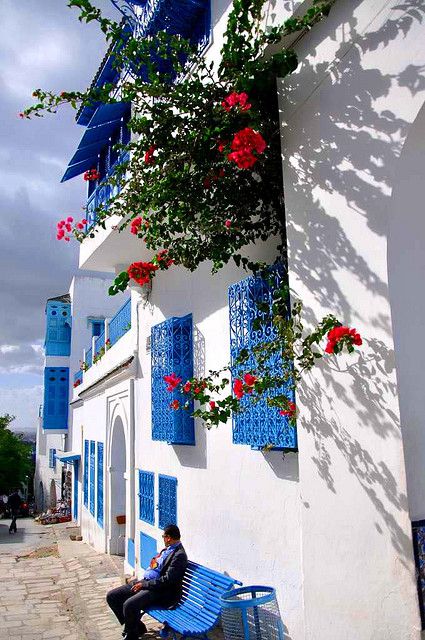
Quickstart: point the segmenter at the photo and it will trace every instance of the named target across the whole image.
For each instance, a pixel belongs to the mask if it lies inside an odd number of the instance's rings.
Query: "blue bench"
[[[145,610],[150,616],[169,627],[175,640],[177,632],[182,635],[181,640],[191,637],[201,637],[208,640],[207,633],[219,622],[221,611],[221,595],[232,588],[236,584],[241,586],[242,583],[230,577],[193,562],[189,561],[183,581],[183,591],[181,600],[176,607],[172,609],[152,608]]]

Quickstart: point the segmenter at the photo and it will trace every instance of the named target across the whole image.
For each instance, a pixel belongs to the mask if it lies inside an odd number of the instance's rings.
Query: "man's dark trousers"
[[[108,604],[118,619],[120,623],[125,625],[124,629],[130,637],[138,638],[140,630],[140,624],[141,612],[153,604],[157,604],[161,607],[162,601],[157,595],[150,591],[142,589],[136,593],[131,593],[132,584],[126,584],[108,592],[107,597]]]

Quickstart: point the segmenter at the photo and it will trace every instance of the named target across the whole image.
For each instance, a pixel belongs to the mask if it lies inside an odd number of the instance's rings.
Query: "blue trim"
[[[56,449],[54,448],[50,448],[49,451],[49,468],[56,469]]]
[[[95,451],[96,445],[95,441],[90,441],[90,473],[89,477],[90,485],[90,497],[89,502],[90,508],[90,512],[94,517],[95,513]]]
[[[89,441],[84,439],[84,458],[83,481],[83,503],[86,508],[88,507],[88,480],[89,458]]]
[[[157,543],[156,539],[140,531],[140,564],[143,569],[149,568],[150,560],[158,553],[157,548]]]
[[[177,478],[165,475],[159,474],[158,479],[158,526],[163,529],[166,526],[170,524],[177,524]]]
[[[97,522],[103,529],[104,519],[104,451],[104,447],[103,443],[99,442],[97,444],[97,470],[96,468],[97,476],[97,483],[96,506],[96,510]]]
[[[139,519],[153,525],[155,522],[154,495],[154,473],[149,471],[139,470]]]
[[[81,455],[80,454],[72,453],[63,453],[65,454],[60,454],[56,455],[57,459],[63,462],[69,463],[73,463],[77,462],[81,459]]]
[[[253,586],[242,587],[228,591],[220,597],[222,608],[235,608],[239,609],[244,608],[248,608],[261,605],[266,604],[276,598],[276,590],[270,586],[252,585]],[[235,596],[250,593],[253,597],[250,599],[239,599],[235,600]],[[256,597],[255,596],[256,591],[266,592],[267,595]]]
[[[127,561],[130,565],[131,567],[135,568],[135,544],[134,539],[129,538],[127,542]]]
[[[75,460],[73,467],[73,475],[74,473],[73,481],[74,479],[73,486],[73,516],[74,520],[78,520],[78,484],[79,464],[79,460]]]
[[[130,103],[120,102],[107,104],[101,104],[92,117],[88,125],[89,128],[107,123],[125,117],[130,113],[131,107]]]

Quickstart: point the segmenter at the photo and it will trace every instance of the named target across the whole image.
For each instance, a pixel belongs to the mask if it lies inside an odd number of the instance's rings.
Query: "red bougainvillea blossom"
[[[256,381],[257,381],[257,377],[249,373],[247,373],[246,375],[245,373],[244,380],[245,384],[250,387],[253,387]]]
[[[229,229],[232,225],[232,221],[229,219],[227,219],[224,224],[227,229]]]
[[[287,416],[291,418],[295,415],[296,411],[296,406],[294,402],[290,401],[288,403],[288,407],[287,409],[283,409],[279,411],[279,414],[283,416]]]
[[[213,410],[214,410],[216,406],[216,402],[212,400],[209,403],[210,409]]]
[[[128,267],[127,272],[128,276],[140,285],[144,285],[149,283],[154,273],[159,267],[151,262],[134,262]]]
[[[85,181],[95,181],[100,179],[100,174],[97,170],[96,168],[93,168],[88,170],[84,173],[83,177]]]
[[[70,235],[69,235],[72,231],[72,224],[74,221],[73,217],[70,216],[65,219],[61,220],[57,223],[57,233],[56,238],[59,240],[70,241]],[[80,222],[76,223],[74,227],[74,230],[80,231],[84,230],[87,221],[84,217]]]
[[[164,380],[167,384],[167,391],[170,392],[174,391],[175,388],[179,385],[182,380],[182,378],[177,376],[175,372],[171,374],[163,377]]]
[[[190,392],[191,388],[192,385],[190,381],[187,381],[183,386],[183,391],[186,393]]]
[[[150,165],[154,163],[155,159],[154,158],[154,153],[156,149],[156,145],[152,144],[149,148],[145,153],[144,160],[145,164],[146,164]]]
[[[178,410],[180,406],[179,400],[175,399],[177,400],[173,400],[170,404],[170,407],[174,410]]]
[[[156,264],[161,265],[162,268],[166,267],[167,268],[173,264],[174,260],[168,258],[168,251],[167,249],[163,249],[155,256],[154,261]]]
[[[81,384],[81,380],[77,379],[73,384],[73,388],[75,388],[79,386]]]
[[[234,92],[230,93],[220,105],[228,112],[235,107],[242,111],[246,111],[250,109],[252,105],[248,101],[248,95],[244,92],[239,93]]]
[[[245,169],[251,168],[256,163],[258,159],[256,155],[254,155],[254,151],[258,154],[263,153],[267,145],[261,134],[248,127],[235,134],[231,146],[232,152],[227,155],[229,160],[235,162],[238,168]]]
[[[243,384],[242,380],[238,378],[234,380],[233,387],[233,391],[235,395],[239,400],[243,398],[244,394],[244,391]]]
[[[328,341],[325,350],[326,353],[331,354],[338,352],[338,346],[341,340],[345,338],[348,343],[352,345],[360,346],[362,343],[362,339],[359,333],[354,328],[350,328],[346,326],[337,326],[330,330],[327,335],[327,339]]]

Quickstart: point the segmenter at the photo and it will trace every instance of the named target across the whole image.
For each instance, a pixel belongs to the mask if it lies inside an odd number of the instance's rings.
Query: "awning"
[[[98,156],[96,155],[82,162],[69,166],[68,167],[61,181],[64,182],[84,172],[89,169],[96,167],[97,165]]]
[[[73,463],[80,460],[82,456],[78,453],[74,452],[63,452],[61,453],[56,453],[55,456],[57,460],[68,463]]]
[[[115,102],[117,103],[105,104],[101,104],[94,114],[89,123],[88,127],[98,126],[121,118],[129,112],[130,108],[130,104],[125,102]]]

